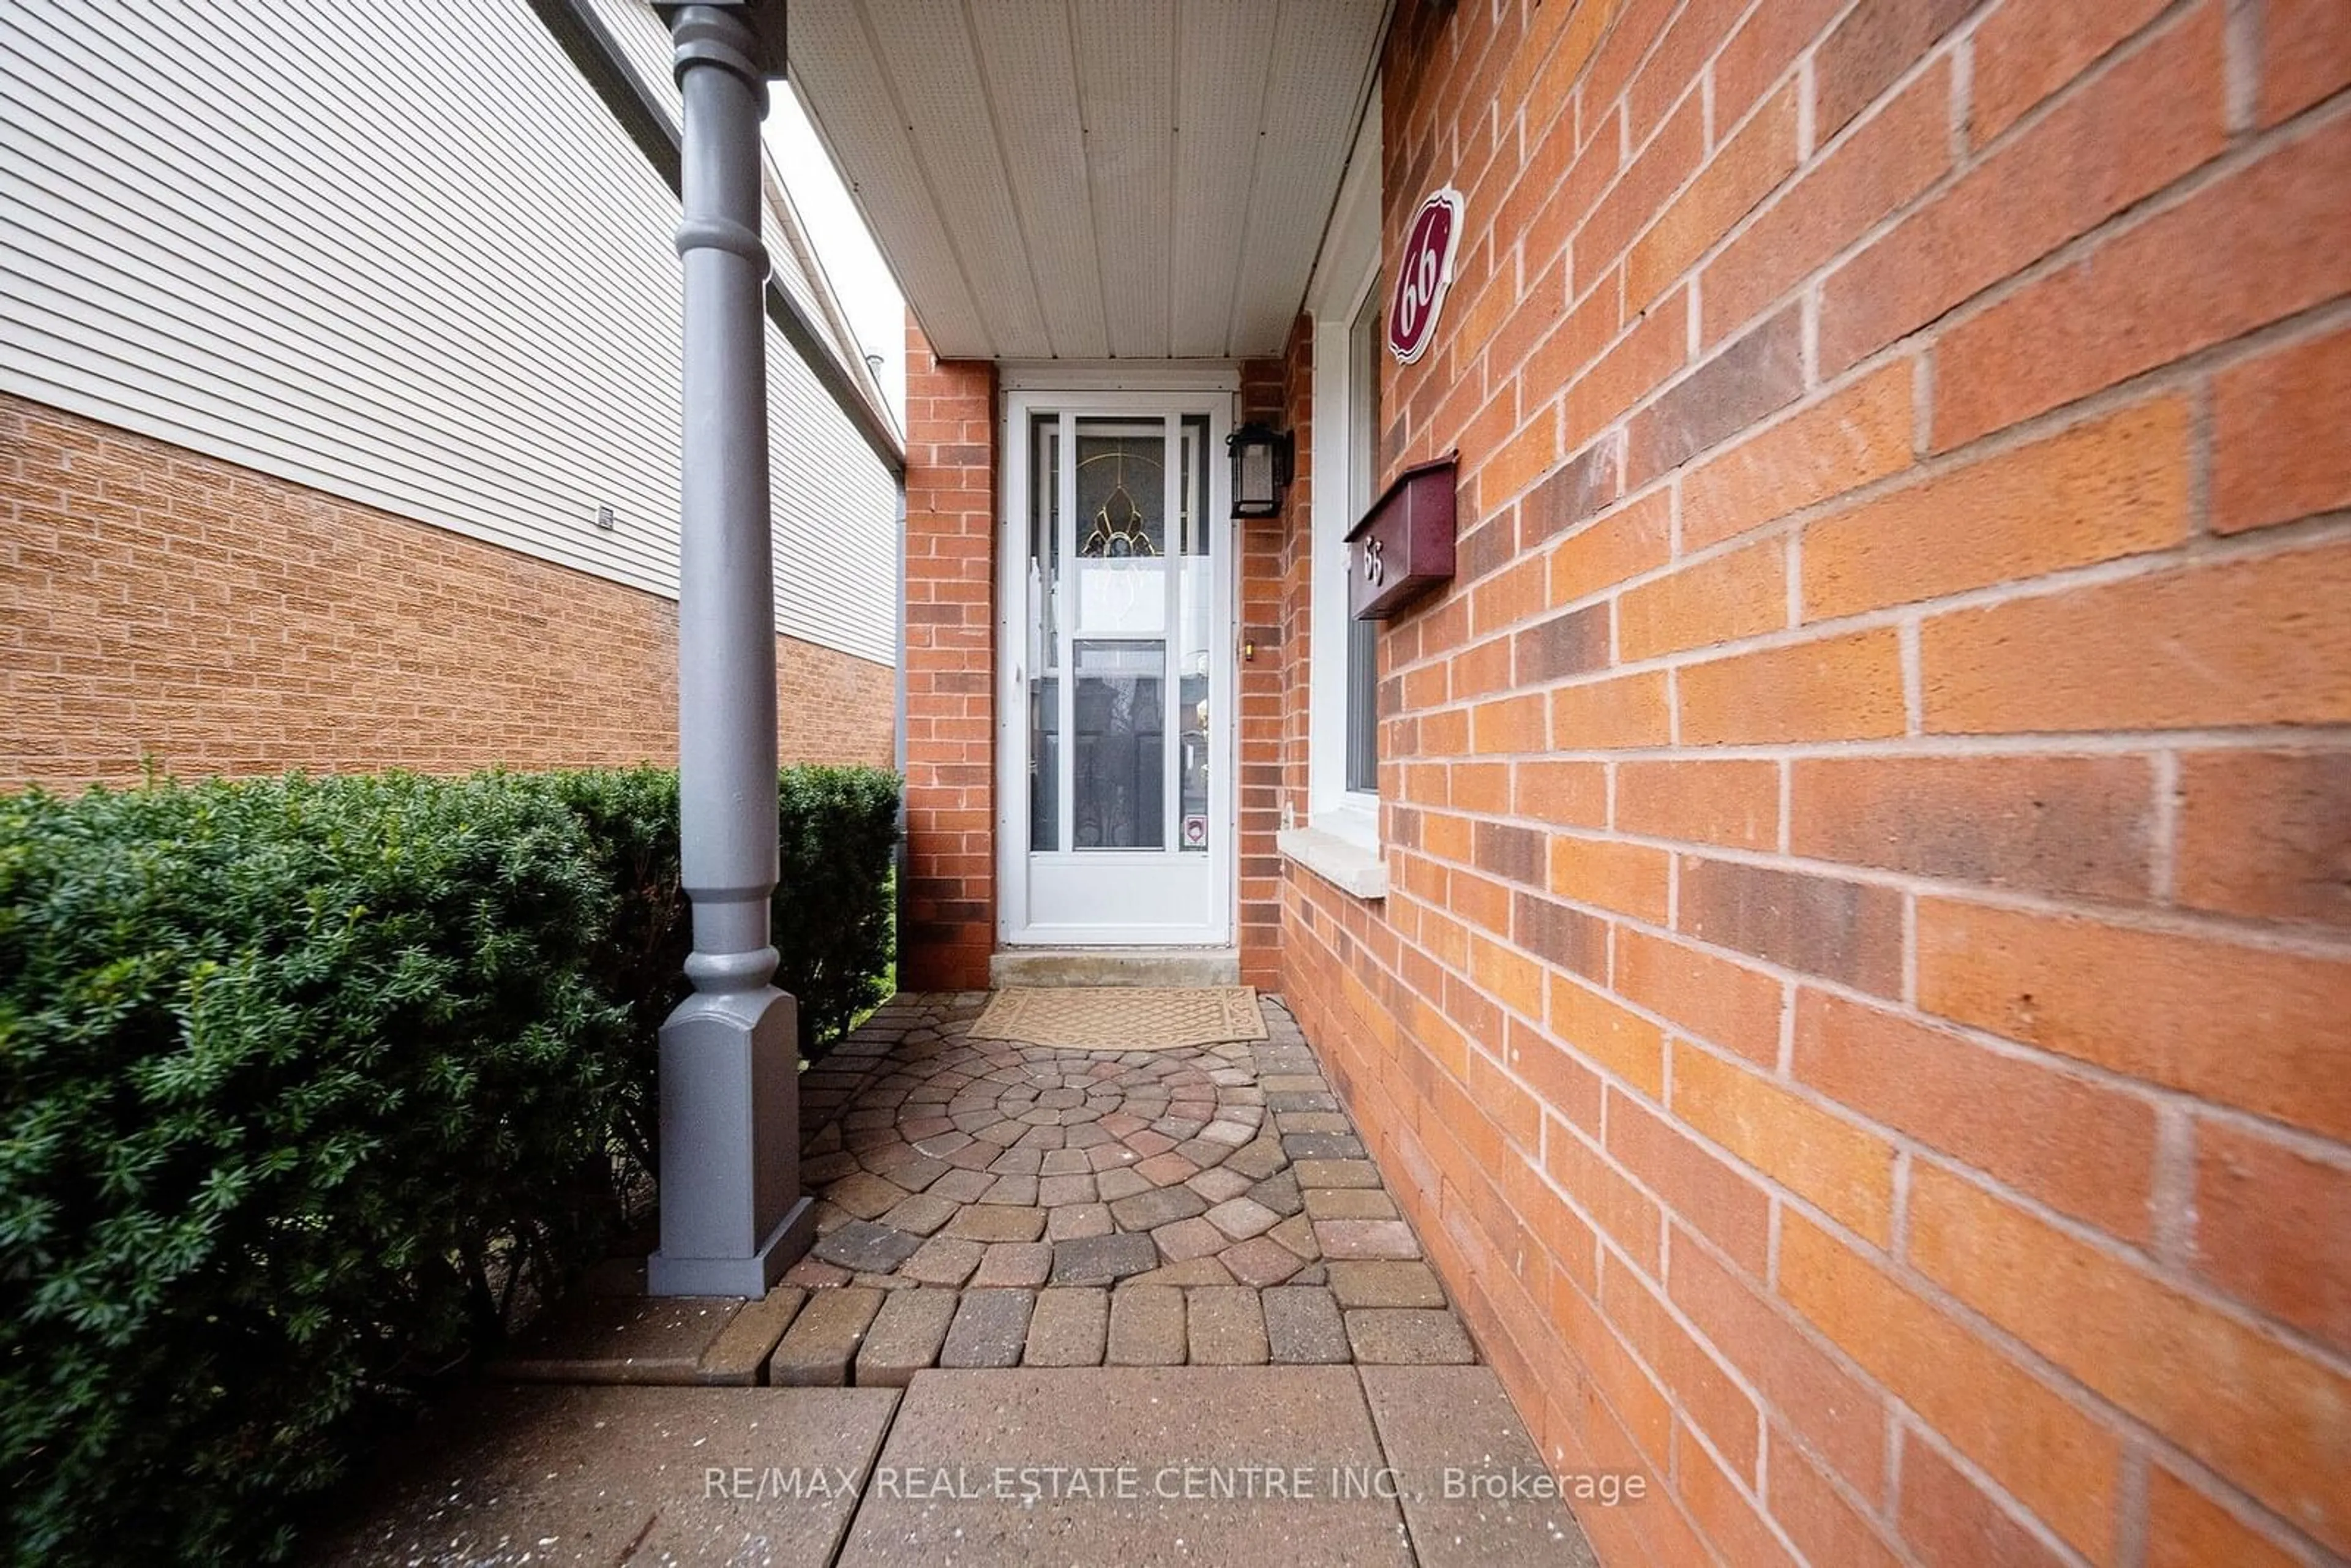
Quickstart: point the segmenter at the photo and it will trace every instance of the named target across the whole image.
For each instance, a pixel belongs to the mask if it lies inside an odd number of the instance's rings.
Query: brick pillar
[[[910,319],[907,333],[906,742],[907,873],[899,965],[900,984],[910,990],[985,988],[995,940],[994,722],[993,687],[996,382],[992,364],[939,361]]]
[[[1281,866],[1276,842],[1283,789],[1286,662],[1285,545],[1294,520],[1308,517],[1302,486],[1293,484],[1284,497],[1282,514],[1239,522],[1241,622],[1245,641],[1253,651],[1239,667],[1240,718],[1238,750],[1238,946],[1244,980],[1268,988],[1279,983]],[[1302,450],[1307,434],[1288,405],[1285,361],[1260,359],[1242,366],[1242,418],[1295,432]]]

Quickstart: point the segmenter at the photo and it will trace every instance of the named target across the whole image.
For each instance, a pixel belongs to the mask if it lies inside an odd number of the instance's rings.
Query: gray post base
[[[653,1295],[762,1296],[814,1240],[813,1203],[800,1194],[796,1002],[771,986],[754,990],[689,996],[670,1017],[660,1034],[661,1248],[648,1260],[647,1290]]]
[[[762,1244],[748,1258],[672,1258],[659,1251],[647,1258],[647,1293],[652,1296],[695,1296],[736,1297],[756,1300],[767,1295],[791,1264],[806,1254],[815,1237],[814,1199],[802,1196]]]

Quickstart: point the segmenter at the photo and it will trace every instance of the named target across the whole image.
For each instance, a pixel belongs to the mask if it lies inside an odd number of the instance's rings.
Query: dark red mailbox
[[[1358,619],[1388,620],[1434,587],[1451,579],[1455,573],[1457,454],[1403,470],[1346,537],[1351,547],[1350,601],[1352,616]]]

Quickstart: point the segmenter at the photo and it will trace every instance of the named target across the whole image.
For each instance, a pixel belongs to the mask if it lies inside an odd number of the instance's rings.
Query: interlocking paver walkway
[[[811,1077],[805,1183],[818,1200],[818,1243],[786,1281],[818,1291],[842,1287],[1039,1288],[1027,1333],[1052,1338],[1040,1353],[1032,1340],[1018,1361],[1102,1361],[1110,1339],[1091,1330],[1097,1307],[1057,1301],[1057,1290],[1182,1289],[1184,1359],[1200,1363],[1468,1360],[1460,1325],[1378,1318],[1309,1334],[1304,1324],[1330,1325],[1307,1297],[1291,1297],[1270,1342],[1259,1291],[1327,1290],[1334,1263],[1418,1260],[1423,1254],[1294,1020],[1277,998],[1263,1000],[1268,1040],[1121,1053],[1049,1049],[968,1037],[984,994],[904,995],[886,1006]],[[1425,1268],[1409,1301],[1326,1298],[1335,1312],[1408,1307],[1450,1312]]]
[[[806,1184],[818,1201],[818,1243],[765,1301],[643,1300],[642,1267],[618,1260],[489,1375],[534,1383],[683,1386],[482,1387],[454,1400],[393,1455],[315,1560],[347,1563],[694,1563],[1027,1564],[1033,1562],[1591,1564],[1588,1548],[1559,1495],[1522,1490],[1546,1471],[1290,1014],[1268,998],[1266,1041],[1109,1054],[968,1039],[984,994],[898,997],[802,1079]]]

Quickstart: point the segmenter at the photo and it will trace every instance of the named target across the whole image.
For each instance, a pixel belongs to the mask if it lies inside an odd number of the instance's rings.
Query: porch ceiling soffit
[[[933,347],[944,357],[1005,360],[1240,358],[1279,354],[1300,306],[1375,69],[1387,0],[800,0],[791,9],[790,67],[795,84]]]

